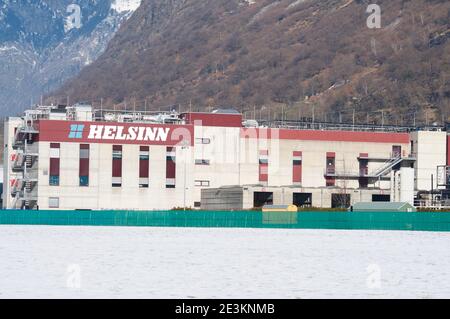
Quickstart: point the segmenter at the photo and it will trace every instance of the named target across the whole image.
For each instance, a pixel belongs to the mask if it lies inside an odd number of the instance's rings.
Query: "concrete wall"
[[[215,188],[227,185],[240,185],[239,157],[240,129],[227,127],[213,127],[195,126],[194,160],[205,160],[209,161],[209,165],[194,165],[194,185],[198,184],[194,188],[194,201],[200,202],[201,194],[201,189]],[[210,186],[202,186],[198,185],[200,181],[208,182]],[[201,139],[209,140],[210,144],[202,144]]]
[[[269,177],[268,186],[281,186],[292,185],[292,163],[294,151],[302,151],[303,154],[302,159],[302,186],[307,187],[326,187],[326,180],[324,176],[326,165],[326,158],[327,152],[332,152],[336,153],[335,163],[337,172],[359,175],[359,163],[358,158],[361,153],[368,153],[370,157],[376,157],[383,158],[387,161],[391,156],[393,143],[375,143],[341,142],[280,140],[262,140],[250,139],[242,142],[241,153],[247,155],[242,158],[241,171],[241,175],[246,177],[241,180],[248,184],[258,184],[258,160],[257,155],[259,150],[269,150]],[[343,180],[338,178],[336,181],[337,186],[345,188],[359,188],[359,182],[357,179],[349,180]],[[374,171],[385,163],[382,161],[376,162],[369,162],[369,173]],[[390,185],[389,181],[383,182],[376,182],[376,186],[380,188],[389,189]],[[399,144],[405,152],[405,154],[409,154],[409,144]]]
[[[241,209],[250,209],[254,208],[254,192],[268,192],[273,193],[273,205],[289,205],[293,204],[293,199],[294,193],[312,193],[312,207],[332,208],[332,194],[346,194],[350,195],[350,205],[359,202],[372,202],[372,195],[389,195],[389,191],[368,189],[363,190],[353,189],[344,192],[339,188],[307,188],[285,187],[263,187],[249,186],[226,187],[216,189],[202,190],[202,209],[210,210]]]
[[[431,176],[433,175],[434,184],[432,188],[436,188],[437,166],[442,165],[446,165],[447,157],[447,132],[427,131],[419,131],[411,133],[411,140],[413,143],[414,152],[417,160],[414,167],[416,179],[415,186],[415,190],[431,190]]]

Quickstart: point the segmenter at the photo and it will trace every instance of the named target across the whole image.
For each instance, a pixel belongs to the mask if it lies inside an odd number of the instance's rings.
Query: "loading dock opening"
[[[332,194],[332,208],[349,208],[351,204],[351,196],[352,195],[343,193],[341,194]]]
[[[293,193],[293,205],[295,205],[298,207],[311,207],[312,205],[312,193]]]
[[[266,205],[273,205],[273,192],[254,192],[254,201],[253,199],[254,205],[252,205],[256,208],[258,208],[262,207]]]

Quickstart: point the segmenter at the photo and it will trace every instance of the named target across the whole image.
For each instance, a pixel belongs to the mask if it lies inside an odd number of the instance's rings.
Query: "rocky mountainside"
[[[68,79],[78,74],[81,69],[95,61],[103,52],[123,21],[130,17],[140,4],[140,0],[0,0],[0,116],[13,115],[21,112],[25,108],[30,106],[32,102],[37,103],[41,96],[58,88]]]
[[[292,119],[305,116],[327,121],[348,120],[353,118],[357,121],[398,124],[411,124],[415,121],[431,123],[448,119],[450,108],[450,2],[446,0],[167,0],[143,0],[142,5],[114,37],[103,55],[49,98],[53,102],[64,101],[68,95],[73,100],[102,101],[106,104],[138,105],[156,109],[169,105],[177,105],[181,108],[205,109],[218,105],[235,107],[259,117],[280,117]],[[373,28],[372,12],[369,5],[376,3],[381,9],[381,28]]]

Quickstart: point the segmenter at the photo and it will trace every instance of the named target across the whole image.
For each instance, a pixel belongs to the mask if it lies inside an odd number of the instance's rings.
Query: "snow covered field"
[[[0,298],[197,298],[382,298],[450,298],[450,233],[366,231],[233,229],[66,227],[28,226],[0,226]]]

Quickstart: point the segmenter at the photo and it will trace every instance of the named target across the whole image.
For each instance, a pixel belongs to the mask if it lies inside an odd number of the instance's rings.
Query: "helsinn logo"
[[[98,125],[90,125],[88,139],[101,140],[116,140],[139,141],[167,141],[170,129],[171,128],[153,127],[128,127],[120,126]]]
[[[69,138],[72,139],[82,139],[82,137],[85,125],[73,124],[75,125],[71,125],[70,128]]]

